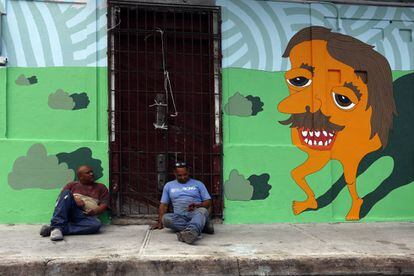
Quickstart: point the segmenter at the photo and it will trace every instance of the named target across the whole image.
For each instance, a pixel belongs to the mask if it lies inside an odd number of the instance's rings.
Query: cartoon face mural
[[[292,206],[295,216],[308,209],[318,209],[318,203],[312,190],[306,181],[305,177],[320,170],[332,159],[340,161],[343,167],[345,180],[352,200],[352,205],[346,217],[347,220],[360,220],[360,210],[363,200],[358,196],[356,182],[358,167],[362,159],[369,153],[385,147],[388,139],[388,133],[392,126],[393,115],[396,111],[392,90],[392,81],[391,70],[387,60],[368,45],[352,37],[332,32],[324,27],[307,27],[295,34],[288,44],[283,56],[290,58],[291,68],[285,75],[286,82],[289,90],[289,96],[283,99],[278,106],[278,110],[283,113],[291,114],[290,118],[280,123],[290,125],[292,143],[308,155],[307,160],[292,171],[292,178],[306,194],[306,201],[294,201]]]

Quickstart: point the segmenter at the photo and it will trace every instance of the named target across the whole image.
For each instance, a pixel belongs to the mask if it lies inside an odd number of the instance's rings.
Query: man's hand
[[[89,216],[93,216],[98,214],[98,210],[96,209],[87,209],[89,210],[85,210],[84,213]]]
[[[74,196],[74,199],[78,207],[83,208],[85,206],[85,202],[80,198],[78,196]]]
[[[194,209],[201,207],[203,207],[203,204],[201,203],[191,203],[188,207],[188,211],[194,211]]]
[[[150,229],[152,230],[159,229],[163,229],[163,226],[161,222],[156,223],[158,224],[152,225]]]

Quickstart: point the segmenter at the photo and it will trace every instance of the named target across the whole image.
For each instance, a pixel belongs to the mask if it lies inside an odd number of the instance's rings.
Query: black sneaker
[[[46,237],[50,236],[51,231],[51,227],[48,225],[43,225],[40,230],[40,234],[42,237]]]
[[[184,229],[183,231],[179,232],[181,234],[177,235],[177,237],[179,236],[182,240],[184,242],[188,244],[192,244],[198,237],[198,235],[196,231],[192,230]]]
[[[214,234],[214,226],[212,221],[210,220],[209,219],[207,223],[206,223],[202,232],[208,234]]]

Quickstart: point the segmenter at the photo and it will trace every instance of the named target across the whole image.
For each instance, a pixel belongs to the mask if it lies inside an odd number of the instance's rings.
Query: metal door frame
[[[222,147],[223,143],[222,138],[222,108],[221,97],[222,93],[221,74],[221,61],[222,57],[221,50],[221,11],[220,7],[210,5],[215,1],[186,0],[187,4],[183,4],[180,0],[180,5],[171,4],[172,1],[152,1],[152,3],[138,1],[118,0],[108,1],[108,131],[109,135],[108,139],[109,145],[109,174],[111,199],[113,214],[120,218],[122,204],[119,190],[122,186],[119,182],[119,177],[113,173],[115,164],[113,164],[114,157],[111,145],[115,140],[116,136],[115,99],[115,72],[116,67],[115,60],[115,42],[114,35],[111,31],[117,27],[117,15],[118,11],[116,5],[129,6],[134,6],[138,5],[144,7],[159,8],[163,9],[168,8],[211,10],[215,11],[215,17],[213,21],[213,29],[215,38],[213,40],[214,62],[214,119],[214,135],[215,143],[211,151],[219,154],[220,158],[219,162],[213,162],[213,170],[219,172],[220,178],[218,181],[214,181],[212,194],[220,196],[214,202],[214,216],[222,219],[224,206],[223,193],[223,151]],[[144,215],[141,217],[149,217]]]

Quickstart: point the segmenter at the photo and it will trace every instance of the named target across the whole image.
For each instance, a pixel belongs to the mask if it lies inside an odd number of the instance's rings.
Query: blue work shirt
[[[166,183],[163,189],[163,193],[161,199],[161,203],[167,204],[172,203],[174,209],[174,213],[183,213],[187,212],[189,204],[194,203],[200,203],[211,198],[204,184],[197,180],[191,178],[184,184],[180,183],[176,180]]]

